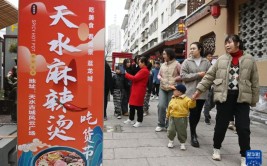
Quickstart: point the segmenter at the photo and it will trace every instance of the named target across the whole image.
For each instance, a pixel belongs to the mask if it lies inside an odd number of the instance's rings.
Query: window
[[[175,9],[176,5],[176,0],[174,0],[171,4],[171,17],[176,11],[176,7]]]
[[[164,11],[161,15],[161,24],[165,23],[164,22]]]
[[[142,13],[144,13],[145,12],[147,7],[146,2],[147,1],[145,1],[142,6]]]
[[[149,27],[149,35],[153,34],[157,29],[158,27],[158,19],[157,17]]]
[[[150,22],[149,21],[149,12],[147,12],[146,17],[146,23]]]
[[[204,1],[206,0],[188,0],[188,15],[189,15],[197,9],[206,2]]]
[[[154,5],[154,12],[156,12],[158,7],[158,0],[157,0]]]
[[[216,42],[216,34],[214,32],[210,32],[212,33],[209,33],[205,35],[204,35],[200,38],[200,42],[203,43],[204,50],[207,51],[208,51],[214,54],[215,50]]]
[[[145,26],[146,21],[146,17],[145,16],[142,20],[142,28],[146,27]]]

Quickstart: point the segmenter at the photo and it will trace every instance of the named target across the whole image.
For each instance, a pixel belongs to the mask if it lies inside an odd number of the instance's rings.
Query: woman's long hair
[[[128,68],[127,65],[127,63],[131,62],[130,59],[126,58],[125,60],[124,58],[123,65],[124,69]]]
[[[150,69],[151,71],[152,65],[148,60],[146,57],[142,56],[142,58],[141,56],[139,60],[141,60],[139,61],[145,64],[149,71]]]

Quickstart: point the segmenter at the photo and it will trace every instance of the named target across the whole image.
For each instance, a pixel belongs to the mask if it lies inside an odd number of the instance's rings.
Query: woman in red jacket
[[[144,98],[146,91],[147,81],[148,83],[149,72],[150,68],[147,66],[150,66],[147,58],[145,57],[141,57],[138,62],[140,69],[134,76],[126,72],[124,76],[132,82],[131,91],[129,102],[130,108],[130,112],[129,119],[123,122],[126,124],[135,124],[132,126],[135,127],[140,127],[143,120],[143,110]],[[137,121],[138,122],[134,123],[135,111],[136,109],[137,111]]]

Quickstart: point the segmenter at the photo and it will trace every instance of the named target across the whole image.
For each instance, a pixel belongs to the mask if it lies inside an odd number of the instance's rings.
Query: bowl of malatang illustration
[[[35,156],[33,157],[31,165],[34,166],[85,166],[87,165],[85,156],[78,150],[73,148],[61,146],[54,146],[41,151]]]

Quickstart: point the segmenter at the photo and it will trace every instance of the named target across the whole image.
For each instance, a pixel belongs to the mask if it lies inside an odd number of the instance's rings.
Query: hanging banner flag
[[[51,1],[43,0],[36,1],[30,0],[20,0],[19,7],[18,55],[18,166],[98,166],[102,165],[103,142],[103,110],[104,80],[104,61],[105,17],[105,0],[55,0]]]

